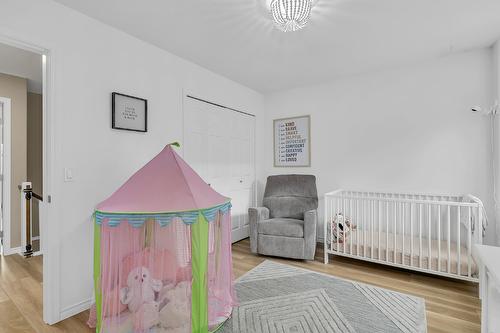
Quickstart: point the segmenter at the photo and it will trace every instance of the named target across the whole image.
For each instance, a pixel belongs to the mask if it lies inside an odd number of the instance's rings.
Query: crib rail
[[[472,248],[474,244],[481,244],[483,227],[485,217],[482,202],[475,196],[372,192],[338,190],[325,194],[324,217],[324,261],[328,264],[329,254],[333,254],[370,261],[403,268],[471,281],[478,281],[477,273],[478,269],[472,257]]]

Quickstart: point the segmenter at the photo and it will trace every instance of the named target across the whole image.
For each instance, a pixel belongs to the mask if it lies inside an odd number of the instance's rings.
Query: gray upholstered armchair
[[[317,213],[318,201],[315,175],[278,175],[268,177],[263,200],[263,207],[249,208],[250,238],[252,252],[265,255],[286,257],[291,258],[313,260],[316,247]]]

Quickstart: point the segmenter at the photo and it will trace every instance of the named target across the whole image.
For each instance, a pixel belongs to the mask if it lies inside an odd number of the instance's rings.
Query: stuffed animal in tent
[[[159,323],[159,303],[154,301],[142,304],[137,311],[133,314],[134,318],[133,320],[134,324],[134,332],[146,332],[152,327]]]
[[[187,333],[191,332],[190,328],[191,320],[190,302],[191,298],[191,282],[183,281],[178,283],[174,287],[170,286],[164,287],[160,293],[159,298],[160,302],[166,302],[166,305],[160,310],[159,319],[160,326],[168,333]]]
[[[159,292],[162,288],[162,282],[153,278],[149,270],[145,267],[137,267],[132,269],[128,275],[127,282],[127,287],[122,288],[120,292],[120,301],[128,306],[128,309],[133,313],[137,312],[143,304],[151,303],[155,301],[155,292]]]

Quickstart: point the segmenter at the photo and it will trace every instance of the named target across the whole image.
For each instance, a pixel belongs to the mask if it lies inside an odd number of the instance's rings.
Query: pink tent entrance
[[[235,301],[232,276],[230,199],[222,196],[205,183],[173,149],[172,144],[167,146],[153,159],[137,172],[110,197],[98,205],[95,213],[94,262],[96,332],[124,332],[172,333],[211,332],[217,330],[231,314]]]

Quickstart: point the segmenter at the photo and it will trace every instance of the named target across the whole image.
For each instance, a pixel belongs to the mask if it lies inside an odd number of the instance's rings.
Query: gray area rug
[[[265,261],[237,280],[236,284],[239,306],[234,308],[232,316],[218,332],[229,333],[353,333],[401,333],[416,333],[427,332],[425,312],[425,303],[423,299],[331,276],[270,261]]]

